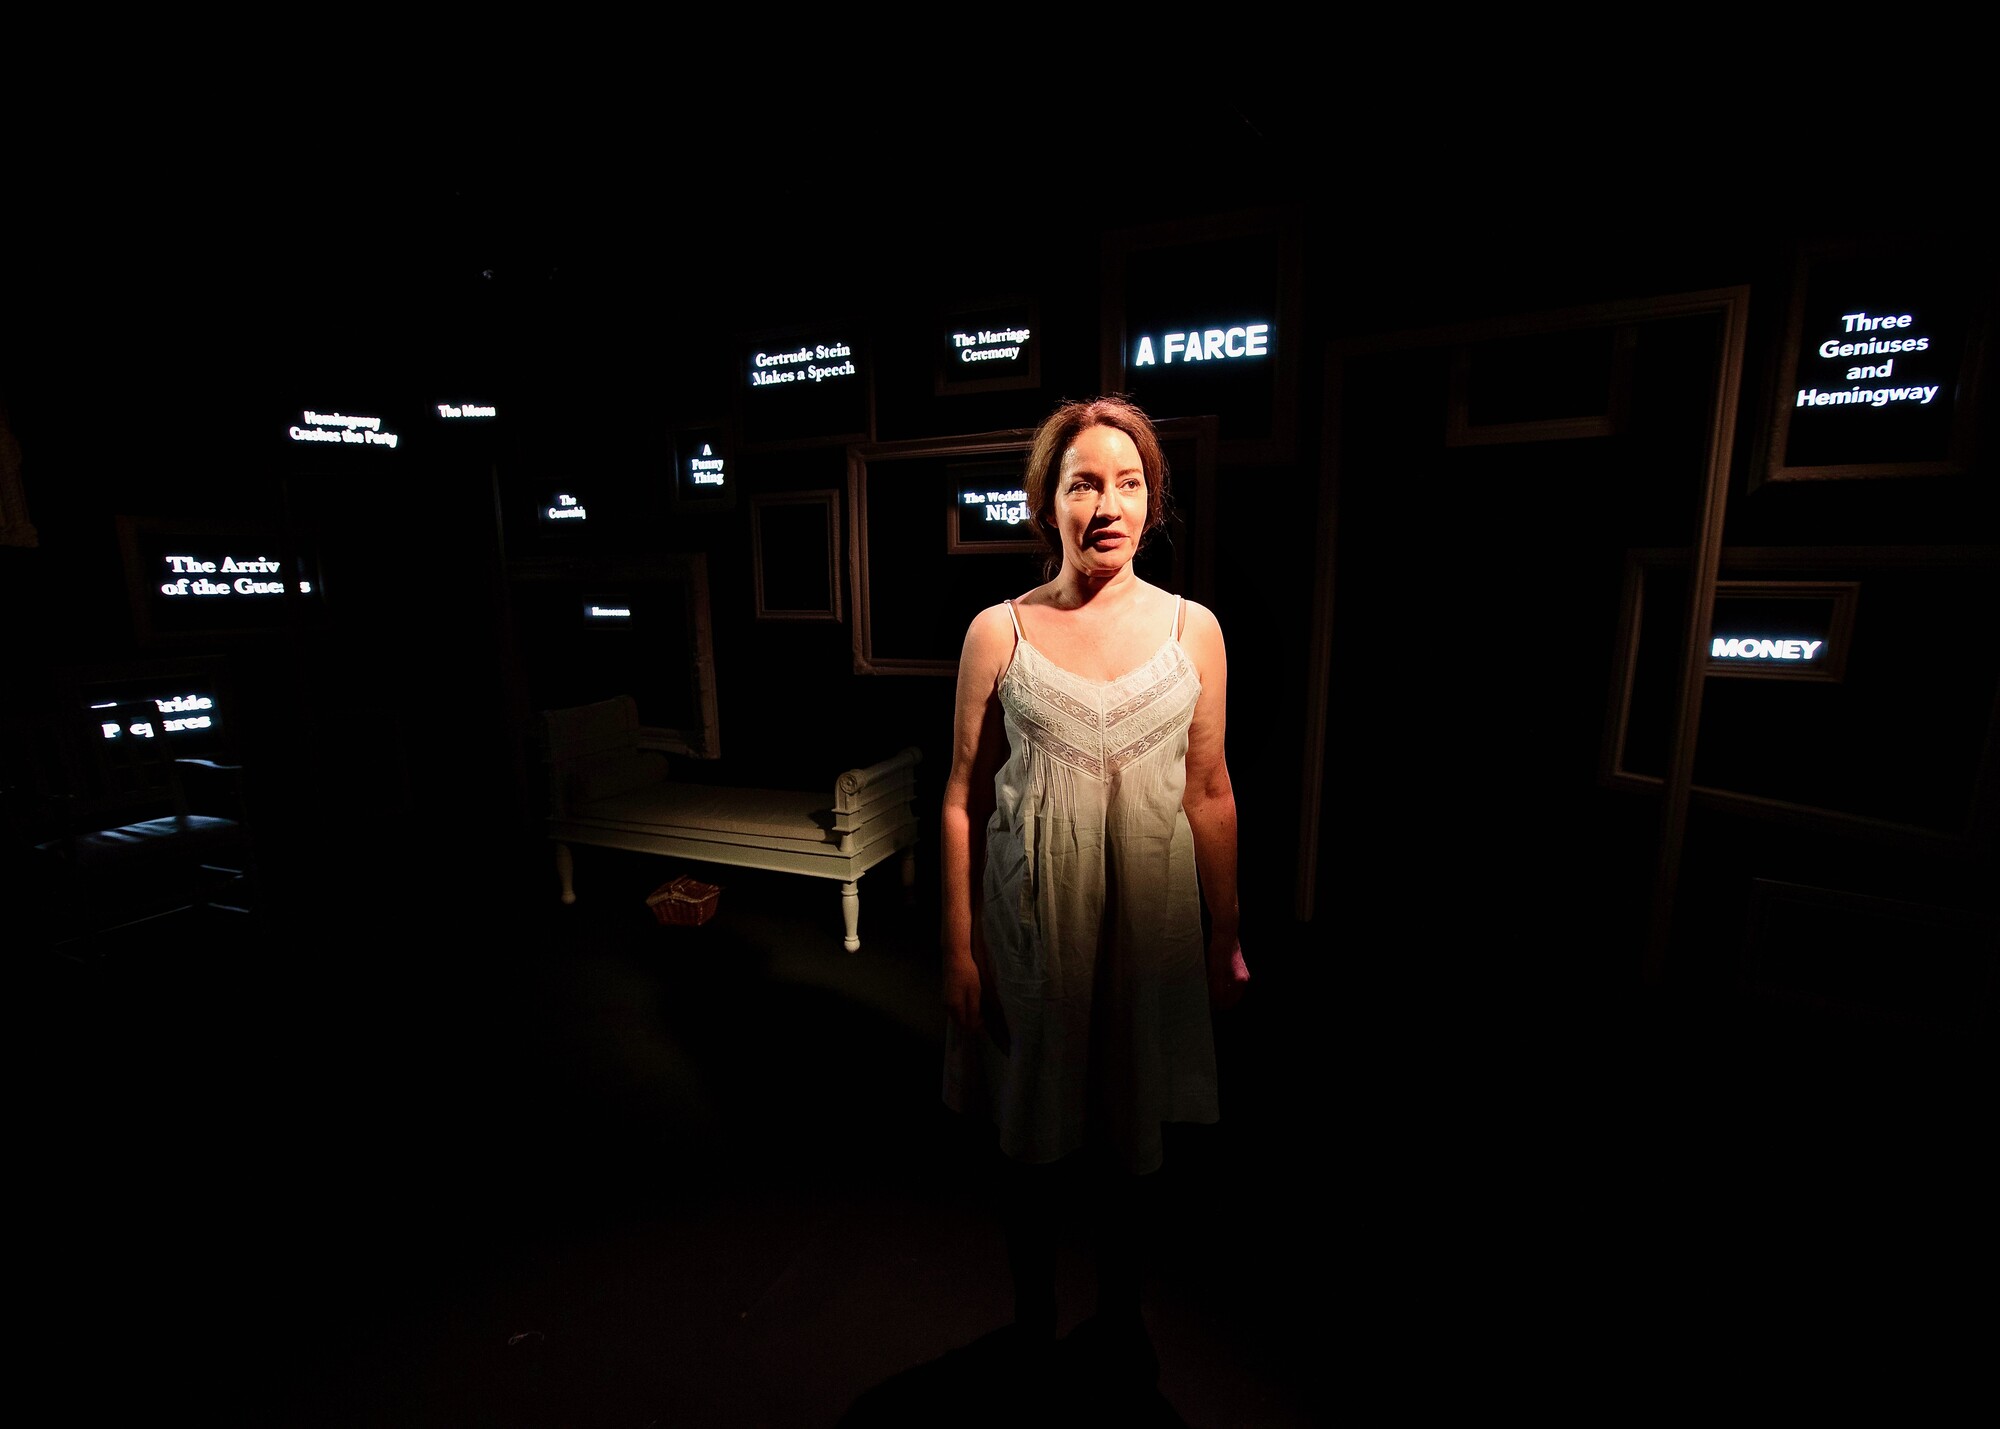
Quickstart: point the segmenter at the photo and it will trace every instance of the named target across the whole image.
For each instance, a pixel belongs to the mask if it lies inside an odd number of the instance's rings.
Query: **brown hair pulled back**
[[[1062,402],[1038,428],[1027,456],[1025,490],[1035,532],[1049,552],[1046,564],[1051,574],[1061,566],[1062,554],[1061,538],[1053,523],[1053,507],[1061,462],[1068,449],[1085,430],[1102,425],[1124,432],[1133,442],[1140,456],[1148,493],[1147,517],[1140,538],[1140,548],[1172,513],[1167,463],[1151,418],[1131,400],[1116,394]]]

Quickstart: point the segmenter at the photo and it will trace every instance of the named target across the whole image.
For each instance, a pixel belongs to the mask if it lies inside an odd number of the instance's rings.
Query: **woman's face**
[[[1059,463],[1051,520],[1060,536],[1066,563],[1088,576],[1114,575],[1135,557],[1148,515],[1148,492],[1141,457],[1133,440],[1117,427],[1094,426],[1082,431],[1066,450]]]

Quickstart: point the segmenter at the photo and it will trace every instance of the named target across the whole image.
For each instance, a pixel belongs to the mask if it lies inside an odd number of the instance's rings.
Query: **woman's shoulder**
[[[1002,600],[986,607],[977,612],[970,623],[970,629],[974,631],[1004,629],[1011,636],[1014,619],[1009,600]]]
[[[1014,640],[1014,618],[1007,602],[1003,601],[979,610],[969,623],[964,644],[964,653],[969,656],[976,655],[993,656],[1011,651]]]
[[[1204,635],[1220,639],[1221,634],[1220,621],[1208,607],[1193,599],[1184,597],[1185,616],[1182,628],[1184,636],[1198,630]]]
[[[1211,682],[1226,664],[1226,647],[1219,621],[1210,608],[1188,598],[1179,636],[1181,644],[1195,664],[1205,683]]]

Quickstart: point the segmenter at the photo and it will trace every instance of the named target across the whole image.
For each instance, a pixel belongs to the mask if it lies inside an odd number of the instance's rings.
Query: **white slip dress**
[[[987,825],[982,921],[1000,1024],[969,1035],[948,1024],[944,1100],[958,1112],[990,1115],[1006,1155],[1034,1164],[1055,1161],[1089,1145],[1102,1147],[1132,1173],[1151,1172],[1162,1163],[1162,1123],[1217,1121],[1216,1070],[1194,845],[1182,804],[1189,730],[1202,685],[1178,637],[1184,602],[1177,598],[1167,637],[1147,662],[1109,682],[1060,668],[1025,639],[1012,601],[1016,650],[997,687],[1010,754],[995,777],[995,809]]]

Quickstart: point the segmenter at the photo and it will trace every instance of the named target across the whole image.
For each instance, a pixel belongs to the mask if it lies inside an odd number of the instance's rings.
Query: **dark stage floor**
[[[904,903],[892,871],[864,883],[861,951],[842,952],[836,885],[734,869],[698,869],[724,886],[718,917],[702,928],[661,928],[642,902],[663,864],[592,850],[579,855],[580,903],[563,909],[548,886],[508,910],[445,907],[359,919],[347,903],[281,917],[178,916],[43,965],[34,1027],[36,1260],[38,1355],[76,1424],[147,1410],[261,1425],[823,1425],[876,1423],[948,1394],[950,1423],[999,1422],[977,1342],[1010,1319],[1009,1281],[987,1187],[985,1143],[941,1106],[934,901]],[[1307,1193],[1308,1146],[1249,1147],[1249,1114],[1176,1141],[1169,1224],[1145,1308],[1162,1364],[1159,1395],[1120,1406],[1113,1423],[1298,1425],[1319,1422],[1295,1308],[1267,1301],[1267,1261],[1321,1253],[1292,1212]],[[1081,1235],[1060,1260],[1066,1327],[1091,1311],[1092,1267]],[[1227,1102],[1249,1106],[1264,1065],[1239,1038],[1222,1028]]]
[[[531,878],[513,902],[388,913],[344,896],[254,918],[184,915],[35,966],[24,1021],[29,1265],[21,1381],[61,1424],[141,1422],[149,1416],[268,1426],[799,1426],[1029,1422],[1287,1427],[1499,1409],[1574,1417],[1716,1407],[1727,1385],[1750,1383],[1762,1404],[1900,1385],[1913,1412],[1977,1359],[1973,1317],[1942,1309],[1963,1289],[1988,1297],[1990,1208],[1971,1179],[1962,1090],[1927,1108],[1914,1072],[1838,1108],[1733,1048],[1611,1016],[1552,1044],[1545,1021],[1462,1040],[1466,1020],[1373,1006],[1343,971],[1378,953],[1297,929],[1245,1003],[1218,1022],[1225,1121],[1172,1142],[1146,1317],[1162,1365],[1157,1394],[1015,1409],[980,1349],[1011,1312],[982,1139],[940,1106],[933,899],[904,904],[890,874],[863,883],[862,950],[842,952],[835,887],[777,875],[684,866],[724,885],[719,917],[701,929],[657,927],[641,898],[669,869],[658,861],[587,850],[572,909]],[[1064,1327],[1089,1314],[1092,1269],[1081,1234],[1060,1251]]]

